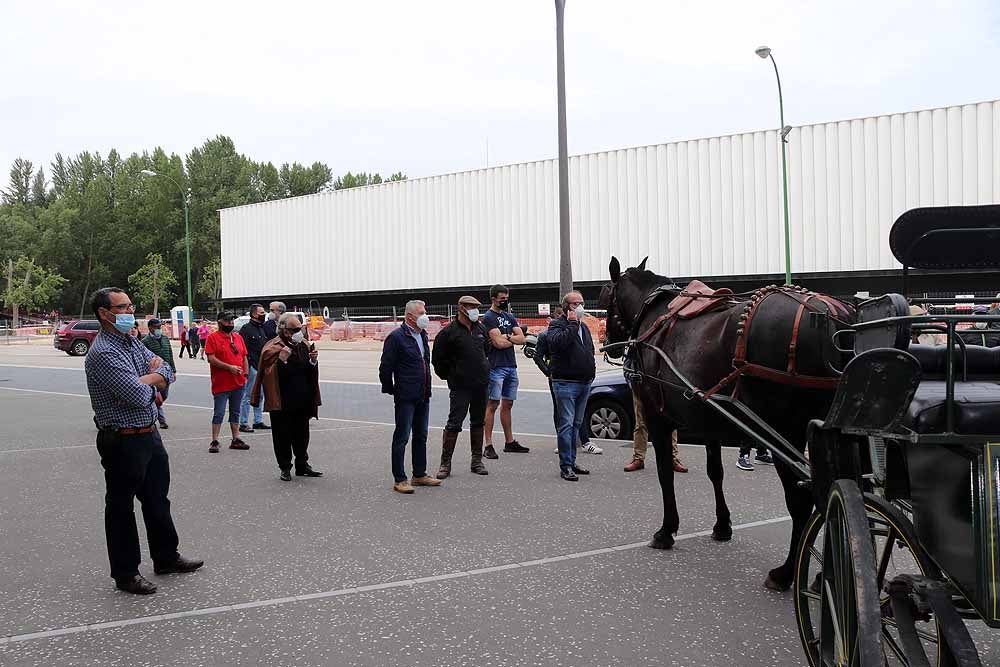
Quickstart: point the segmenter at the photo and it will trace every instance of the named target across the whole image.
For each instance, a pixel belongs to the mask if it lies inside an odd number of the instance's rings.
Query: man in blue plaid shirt
[[[165,390],[174,377],[172,369],[128,333],[134,325],[134,305],[120,288],[108,287],[94,292],[91,306],[103,329],[88,352],[85,364],[87,383],[98,431],[97,446],[105,472],[106,488],[105,525],[111,573],[118,589],[135,594],[155,594],[156,586],[139,574],[140,548],[134,513],[134,498],[140,498],[150,551],[156,574],[193,571],[203,566],[203,561],[183,558],[177,551],[178,537],[170,514],[168,457],[156,426],[158,405],[162,400],[159,390]]]

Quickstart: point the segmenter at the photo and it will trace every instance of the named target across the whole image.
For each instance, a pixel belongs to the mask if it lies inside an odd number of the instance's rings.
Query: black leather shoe
[[[253,424],[253,429],[266,430],[271,430],[271,427],[262,422],[257,423]]]
[[[500,458],[491,444],[485,448],[483,452],[483,456],[488,459],[492,459],[495,460]]]
[[[515,440],[509,443],[506,443],[504,447],[504,452],[513,453],[528,453],[530,450],[530,448],[525,447]]]
[[[280,470],[280,481],[292,481],[291,470]]]
[[[254,429],[249,426],[245,425],[240,425],[239,428],[239,432],[251,434],[254,433]]]
[[[579,479],[576,474],[572,469],[567,468],[561,471],[561,477],[563,480],[576,482]]]
[[[576,465],[572,467],[573,472],[579,475],[589,475],[590,471],[589,470]]]
[[[178,556],[177,559],[170,563],[154,564],[154,570],[155,574],[160,575],[175,573],[187,573],[195,571],[203,566],[204,561],[184,558],[183,556]]]
[[[159,422],[159,427],[161,430],[165,430],[169,429],[169,426],[167,422],[163,421],[164,422]]]
[[[125,592],[138,595],[147,595],[156,593],[157,589],[156,585],[146,579],[141,575],[138,574],[131,577],[116,579],[116,588]]]
[[[313,469],[308,465],[304,467],[296,469],[296,476],[315,477],[322,477],[323,473]]]

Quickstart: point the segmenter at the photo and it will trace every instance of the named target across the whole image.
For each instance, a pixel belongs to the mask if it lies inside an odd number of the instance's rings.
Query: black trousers
[[[297,471],[302,469],[308,464],[309,425],[310,413],[304,412],[282,410],[270,412],[271,422],[271,432],[274,451],[278,465],[281,470],[290,470],[292,466],[292,458],[294,453],[295,464]]]
[[[480,388],[470,389],[450,389],[450,405],[445,430],[454,433],[460,433],[466,414],[468,414],[470,428],[482,427],[484,423],[488,389],[488,385],[484,385]]]
[[[183,358],[185,349],[188,353],[188,356],[193,358],[195,353],[192,351],[190,342],[186,342],[181,345],[180,351],[179,358]]]
[[[97,447],[105,473],[106,486],[105,507],[105,526],[111,576],[115,579],[137,575],[140,562],[140,548],[134,512],[134,498],[140,499],[150,552],[153,563],[170,563],[178,557],[178,538],[171,516],[168,496],[170,477],[168,456],[157,430],[148,433],[124,436],[110,431],[99,431],[97,438]]]

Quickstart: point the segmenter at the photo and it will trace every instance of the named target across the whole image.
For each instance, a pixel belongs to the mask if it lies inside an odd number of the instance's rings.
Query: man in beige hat
[[[489,377],[489,364],[486,354],[488,339],[485,329],[480,322],[480,302],[473,296],[464,296],[459,299],[457,317],[437,334],[433,347],[432,362],[436,374],[447,382],[450,392],[450,409],[443,436],[442,455],[437,479],[445,479],[450,475],[452,458],[463,422],[468,413],[471,445],[471,472],[480,475],[487,475],[488,471],[483,464],[484,425]]]

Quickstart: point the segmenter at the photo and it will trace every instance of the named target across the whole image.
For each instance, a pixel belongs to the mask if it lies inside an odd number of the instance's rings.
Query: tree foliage
[[[158,316],[160,301],[172,298],[175,294],[174,290],[178,285],[176,277],[172,270],[166,265],[160,253],[149,253],[146,258],[146,263],[128,278],[128,283],[132,294],[132,298],[138,305],[147,307],[154,316]]]
[[[8,258],[4,271],[6,278],[6,288],[3,293],[3,303],[13,311],[13,327],[18,327],[19,308],[31,309],[51,305],[59,294],[63,285],[66,281],[62,276],[39,265],[32,259],[22,255],[16,260]]]
[[[184,202],[190,191],[189,201],[192,273],[202,298],[218,301],[221,289],[218,209],[315,193],[338,187],[329,166],[319,161],[312,164],[256,162],[238,151],[232,139],[221,135],[209,139],[183,156],[166,152],[160,148],[124,156],[113,149],[105,155],[87,151],[74,155],[56,154],[45,170],[20,157],[13,163],[7,185],[0,190],[0,278],[12,261],[33,257],[37,266],[51,267],[64,278],[51,302],[64,312],[84,314],[89,293],[99,286],[128,284],[149,265],[151,254],[159,257],[165,273],[181,283],[186,279]],[[337,179],[343,187],[383,182],[382,176],[362,174]],[[176,290],[176,284],[160,292],[160,300],[142,294],[134,297],[145,308],[156,308]],[[385,180],[400,180],[406,177],[399,173]],[[142,176],[145,169],[161,176]]]
[[[339,176],[333,184],[333,189],[338,190],[375,185],[385,182],[392,182],[406,180],[407,177],[401,172],[397,172],[385,179],[378,173],[369,174],[365,172],[360,172],[356,174],[348,172],[341,177]]]

